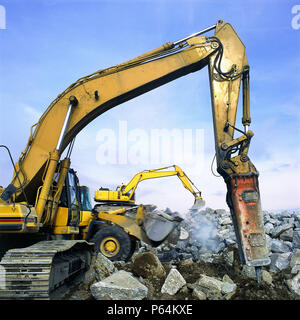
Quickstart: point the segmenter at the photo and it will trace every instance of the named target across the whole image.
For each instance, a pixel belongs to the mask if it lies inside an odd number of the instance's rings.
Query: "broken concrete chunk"
[[[196,283],[199,287],[203,288],[204,292],[206,291],[217,290],[215,291],[221,292],[222,290],[223,282],[215,278],[207,276],[203,274],[202,274]]]
[[[230,277],[226,274],[225,274],[222,279],[223,280],[222,293],[225,294],[225,299],[228,300],[231,298],[236,291],[237,286]]]
[[[192,296],[199,300],[206,300],[207,298],[205,293],[198,288],[194,288],[193,291]]]
[[[243,276],[247,278],[256,279],[256,274],[255,267],[251,266],[243,265],[241,273],[242,275]]]
[[[228,293],[224,296],[225,300],[230,300],[235,293],[235,291]]]
[[[293,266],[291,270],[291,274],[295,274],[294,275],[298,273],[299,271],[300,273],[300,265],[297,265]]]
[[[228,266],[232,267],[234,263],[234,251],[232,250],[228,250],[224,252],[223,255],[223,259],[224,257],[225,262]]]
[[[151,252],[142,252],[144,253],[139,253],[133,257],[133,271],[135,275],[141,276],[145,278],[151,278],[149,279],[157,278],[161,279],[166,277],[166,272],[163,266],[157,256]]]
[[[281,253],[283,254],[275,253],[271,254],[270,258],[271,258],[270,270],[272,271],[276,271],[277,272],[285,269],[289,267],[289,258],[290,254],[289,252],[287,253]]]
[[[172,268],[169,273],[161,289],[161,293],[166,293],[170,295],[173,295],[177,293],[186,283],[185,279],[182,276],[177,269],[173,268]]]
[[[236,241],[232,239],[228,238],[230,239],[226,239],[224,240],[227,247],[231,246],[232,245],[236,244]]]
[[[181,294],[187,295],[189,292],[189,290],[187,286],[188,285],[184,285],[179,291],[180,295]]]
[[[300,252],[299,252],[297,253],[296,253],[291,257],[290,262],[290,267],[292,268],[296,265],[300,265]]]
[[[300,270],[300,252],[295,253],[292,257],[291,257],[289,265],[291,268],[291,274],[297,274]]]
[[[293,233],[293,246],[296,248],[300,248],[300,229],[295,229]]]
[[[271,285],[273,280],[271,275],[268,271],[264,270],[262,270],[262,281],[266,282],[267,284]]]
[[[271,251],[275,253],[285,253],[290,251],[290,247],[286,244],[282,242],[281,241],[276,239],[272,239],[271,242]]]
[[[285,231],[293,228],[293,224],[282,224],[284,225],[280,225],[274,228],[271,232],[271,236],[274,238],[276,238],[280,236],[280,234],[281,234]]]
[[[269,251],[271,250],[271,245],[272,239],[267,233],[266,236],[266,245]]]
[[[122,270],[115,273],[101,281],[93,284],[90,288],[91,292],[93,296],[96,300],[141,300],[147,297],[148,292],[148,288],[142,284],[128,272]]]
[[[233,280],[226,274],[225,274],[222,279],[223,282],[226,282],[234,284]]]
[[[180,231],[179,240],[185,240],[189,238],[189,234],[187,230],[182,227],[181,226]]]
[[[208,300],[223,300],[224,298],[222,294],[219,290],[213,289],[206,291],[206,296]]]
[[[227,225],[232,224],[232,221],[230,217],[224,217],[222,216],[219,220],[219,224],[222,225]]]
[[[95,268],[96,277],[97,281],[100,281],[104,279],[112,274],[117,271],[116,267],[114,265],[110,260],[100,253],[99,253],[95,262],[94,268]]]
[[[280,234],[279,238],[282,240],[287,241],[288,241],[292,242],[293,238],[293,229],[291,228],[287,230]]]
[[[187,259],[179,261],[179,266],[182,267],[186,267],[191,266],[195,263],[194,262],[190,257],[189,259]]]
[[[286,281],[286,283],[289,289],[294,293],[300,296],[300,274],[299,272],[296,276],[291,279]]]
[[[264,226],[265,233],[270,234],[271,232],[274,228],[273,224],[269,222],[267,222]]]
[[[222,288],[221,292],[224,294],[235,292],[237,287],[236,284],[227,282],[223,282]]]

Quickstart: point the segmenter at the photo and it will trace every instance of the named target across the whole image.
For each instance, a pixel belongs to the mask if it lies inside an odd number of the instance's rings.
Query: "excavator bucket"
[[[163,212],[159,211],[153,211],[145,214],[143,223],[145,232],[150,240],[158,244],[158,245],[163,242],[178,225],[183,219],[179,217],[173,217]]]
[[[201,198],[197,198],[199,199],[195,199],[195,201],[193,205],[190,209],[191,210],[199,210],[205,206],[205,201]]]

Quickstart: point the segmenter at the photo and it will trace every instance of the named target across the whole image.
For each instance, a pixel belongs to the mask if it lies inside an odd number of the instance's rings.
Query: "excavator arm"
[[[196,187],[193,183],[186,175],[181,168],[175,165],[172,166],[160,168],[158,169],[146,170],[135,175],[127,185],[124,185],[124,188],[122,189],[122,193],[125,194],[130,192],[130,198],[136,189],[136,188],[139,183],[140,182],[147,179],[151,179],[164,177],[173,176],[177,175],[181,181],[184,187],[190,191],[195,197],[200,197],[201,193]],[[166,169],[172,168],[171,167],[175,168],[174,169],[173,171],[163,171]],[[192,186],[193,185],[197,190],[196,192]]]
[[[36,200],[37,189],[42,185],[37,202],[37,212],[39,219],[45,207],[58,161],[63,151],[84,127],[101,114],[118,105],[185,75],[208,66],[210,81],[217,167],[227,186],[227,202],[230,208],[238,241],[241,260],[248,265],[261,266],[269,263],[264,234],[258,183],[258,173],[247,154],[253,133],[248,128],[251,121],[249,113],[249,67],[245,51],[245,47],[230,24],[219,20],[216,25],[191,36],[173,43],[168,43],[143,55],[119,65],[96,72],[80,79],[71,85],[54,100],[34,126],[27,145],[22,153],[16,166],[17,175],[14,175],[11,185],[16,189],[16,201],[24,201],[23,192],[27,195],[28,200],[32,205]],[[244,131],[237,129],[235,123],[241,83],[243,83],[243,119]],[[215,29],[215,33],[213,37],[201,36],[204,32]],[[241,133],[240,137],[234,138],[234,132]]]

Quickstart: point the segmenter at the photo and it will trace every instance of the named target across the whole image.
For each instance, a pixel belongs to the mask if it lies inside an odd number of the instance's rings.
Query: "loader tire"
[[[128,261],[133,253],[132,242],[130,237],[122,228],[115,226],[105,226],[97,231],[92,240],[95,244],[97,252],[102,254],[110,260],[113,261]]]

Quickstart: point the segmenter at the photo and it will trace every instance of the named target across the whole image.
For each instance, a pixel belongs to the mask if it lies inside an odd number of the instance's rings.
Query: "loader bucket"
[[[182,219],[175,219],[172,217],[164,213],[163,215],[155,213],[156,212],[148,212],[144,217],[144,229],[148,238],[152,241],[161,243],[178,225]]]
[[[196,198],[194,203],[192,207],[191,206],[190,210],[199,210],[205,206],[205,201],[201,198],[196,199],[198,198]]]

